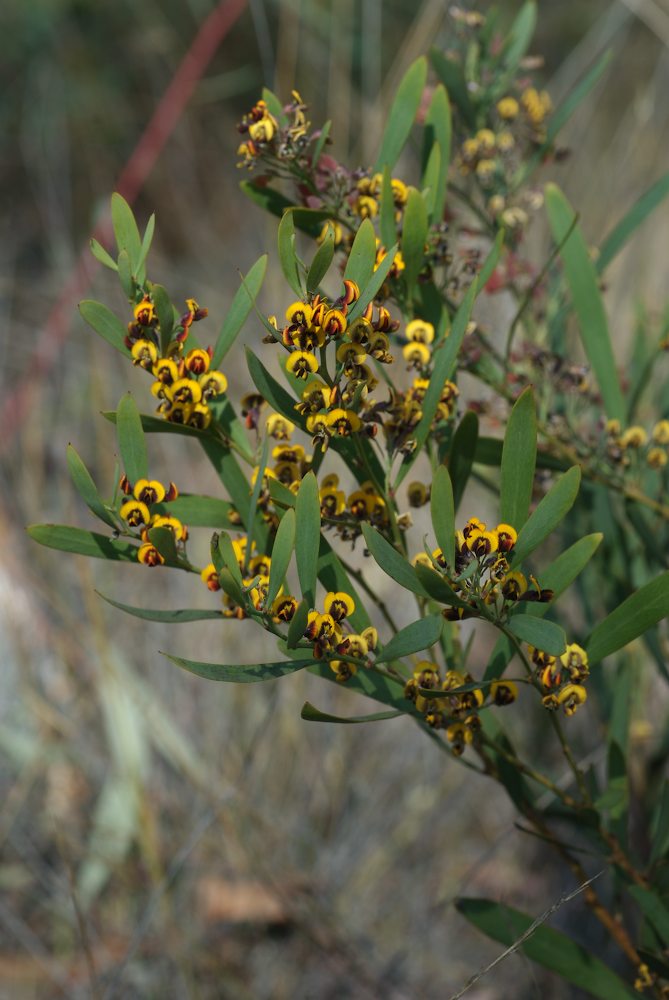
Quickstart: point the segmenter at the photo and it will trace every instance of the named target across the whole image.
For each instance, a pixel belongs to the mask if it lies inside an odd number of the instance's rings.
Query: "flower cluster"
[[[187,300],[187,308],[175,330],[163,329],[167,324],[159,319],[156,306],[150,294],[144,294],[134,309],[134,320],[129,324],[126,345],[130,350],[134,364],[150,372],[155,378],[151,391],[159,401],[157,412],[166,420],[200,429],[208,427],[212,419],[209,402],[227,391],[227,379],[222,373],[211,369],[211,350],[194,347],[183,354],[192,323],[205,318],[208,312],[191,299]],[[162,347],[166,339],[168,345]]]
[[[656,423],[649,434],[643,426],[633,425],[623,430],[619,421],[611,420],[606,423],[606,455],[616,465],[629,466],[635,456],[644,460],[646,465],[653,469],[663,469],[669,461],[669,420],[663,419]]]
[[[543,706],[551,711],[562,707],[567,716],[573,715],[577,708],[585,702],[587,695],[584,683],[589,673],[588,658],[586,652],[577,643],[568,644],[561,657],[555,657],[533,647],[528,648],[535,668],[535,680],[543,694]]]
[[[294,161],[298,162],[304,155],[309,145],[316,136],[309,133],[310,124],[306,119],[306,107],[297,91],[292,91],[292,101],[280,111],[280,118],[271,113],[265,100],[259,100],[249,112],[245,114],[237,127],[240,134],[246,137],[237,150],[241,159],[238,165],[253,170],[260,162],[268,172],[278,172],[281,165]]]
[[[178,489],[172,481],[167,488],[157,480],[139,479],[133,486],[125,475],[120,478],[119,487],[127,499],[121,503],[120,516],[127,526],[138,531],[142,542],[137,551],[138,561],[148,566],[162,565],[166,560],[151,539],[150,532],[154,529],[167,529],[172,535],[175,543],[185,544],[188,537],[188,530],[179,519],[168,513],[151,509],[158,505],[162,505],[178,498]]]

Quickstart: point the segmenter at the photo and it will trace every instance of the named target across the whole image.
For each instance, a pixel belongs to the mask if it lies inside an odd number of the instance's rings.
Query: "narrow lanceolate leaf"
[[[664,945],[669,944],[669,911],[664,903],[655,893],[636,885],[628,888],[628,891],[637,903],[645,916],[655,929]]]
[[[78,492],[93,514],[112,528],[117,528],[116,522],[105,506],[98,492],[94,482],[85,465],[73,446],[69,444],[67,448],[67,463],[73,483]]]
[[[126,475],[132,484],[148,476],[148,459],[145,439],[140,415],[133,397],[127,392],[119,402],[116,413],[116,423],[119,448]]]
[[[441,169],[441,151],[438,141],[434,140],[431,147],[423,172],[421,180],[421,189],[429,221],[434,218],[434,211],[435,201],[440,191]]]
[[[266,606],[270,608],[284,582],[295,543],[295,513],[294,509],[288,509],[282,518],[278,528],[272,550]]]
[[[199,527],[224,528],[230,526],[230,514],[233,510],[233,506],[227,501],[203,495],[191,494],[180,494],[177,499],[164,504],[156,505],[155,510],[161,514],[171,514],[190,527]]]
[[[306,280],[307,292],[311,294],[315,293],[328,271],[334,257],[335,241],[334,227],[330,224],[326,224],[326,228],[325,235],[314,257],[308,272]]]
[[[383,171],[380,203],[379,222],[382,246],[388,247],[394,244],[397,238],[397,228],[395,216],[396,211],[395,207],[391,179],[391,171],[386,164]]]
[[[401,587],[425,597],[427,593],[419,582],[414,569],[410,564],[380,533],[370,525],[363,522],[362,529],[367,548],[376,562],[385,573]]]
[[[629,987],[607,966],[583,947],[561,932],[548,927],[516,909],[485,899],[461,898],[455,902],[458,911],[471,923],[489,937],[507,947],[511,947],[527,934],[518,949],[541,966],[552,970],[568,982],[602,1000],[634,1000],[638,995]]]
[[[295,400],[288,392],[269,372],[261,361],[248,347],[246,351],[247,364],[251,378],[262,397],[281,415],[304,428],[305,422],[294,408]]]
[[[268,257],[264,253],[242,279],[242,284],[235,294],[218,336],[212,358],[212,368],[218,368],[235,341],[252,309],[263,282],[266,270]]]
[[[142,240],[139,256],[137,263],[137,279],[140,284],[144,282],[146,278],[146,262],[152,243],[155,230],[155,214],[152,214],[149,219]]]
[[[217,610],[195,609],[155,610],[140,608],[118,602],[107,596],[96,591],[101,598],[114,607],[130,615],[143,620],[165,623],[186,623],[203,620],[223,619],[222,612]]]
[[[643,194],[617,224],[601,244],[599,256],[596,261],[597,274],[601,274],[625,245],[637,229],[655,209],[669,194],[669,172],[664,175]]]
[[[295,545],[296,561],[299,580],[303,596],[310,602],[310,607],[314,607],[315,599],[321,523],[319,491],[317,479],[313,472],[309,472],[302,480],[297,495],[295,509],[296,524]]]
[[[298,644],[304,633],[307,623],[310,604],[305,597],[298,605],[294,615],[290,622],[287,634],[286,644],[288,649],[294,649]]]
[[[444,384],[452,375],[460,348],[466,332],[477,291],[477,282],[474,281],[465,296],[454,318],[450,332],[434,353],[434,365],[429,385],[424,397],[422,409],[422,416],[413,435],[416,445],[413,455],[400,466],[394,486],[395,491],[407,474],[416,458],[421,452],[428,435],[435,416]]]
[[[469,607],[453,590],[442,576],[429,566],[418,563],[415,568],[416,575],[425,592],[436,601],[450,607],[458,607],[465,608]]]
[[[374,271],[376,252],[376,238],[373,223],[368,219],[364,219],[356,234],[346,266],[344,277],[356,282],[360,290],[364,289],[370,280]]]
[[[349,312],[348,317],[349,326],[353,321],[361,316],[369,304],[375,297],[385,281],[392,267],[396,253],[399,246],[395,243],[388,251],[388,252],[374,272],[364,289],[361,290],[361,295]]]
[[[456,62],[448,58],[439,49],[431,49],[430,54],[430,60],[437,75],[447,91],[449,96],[460,112],[469,126],[475,126],[476,114],[469,93],[464,75],[461,66]]]
[[[116,261],[111,256],[97,240],[91,237],[90,244],[91,254],[101,263],[108,268],[117,272],[118,268]]]
[[[426,204],[422,194],[416,189],[410,186],[404,211],[401,245],[402,256],[405,264],[403,276],[410,295],[424,262],[424,254],[428,228],[428,216]]]
[[[222,566],[228,571],[238,589],[241,591],[243,587],[243,579],[238,560],[229,535],[226,531],[222,531],[213,535],[211,541],[211,548],[212,560],[218,572]]]
[[[519,530],[527,521],[532,494],[536,462],[537,440],[537,426],[534,393],[532,387],[528,386],[518,398],[510,414],[505,435],[502,454],[500,500],[500,520]]]
[[[434,475],[431,490],[430,502],[432,523],[438,545],[449,567],[454,567],[455,561],[455,510],[453,489],[449,473],[445,466],[439,466]]]
[[[121,250],[117,259],[117,268],[119,280],[122,289],[125,295],[128,300],[133,300],[136,288],[134,276],[129,254],[127,250]]]
[[[394,710],[353,717],[342,717],[322,712],[316,708],[309,702],[305,702],[301,712],[301,718],[307,721],[324,723],[347,724],[353,724],[380,721],[399,717],[405,713],[398,710]]]
[[[84,300],[79,303],[79,310],[84,320],[105,340],[117,350],[126,356],[130,353],[125,344],[125,339],[127,335],[127,328],[120,319],[103,304],[92,300]]]
[[[419,108],[427,77],[427,60],[422,56],[409,67],[401,81],[388,116],[379,154],[374,169],[381,172],[386,164],[392,171],[406,143]]]
[[[280,262],[283,273],[290,287],[299,299],[303,297],[303,291],[300,268],[295,248],[295,229],[292,211],[288,210],[283,216],[278,228],[278,246]]]
[[[440,82],[435,89],[425,119],[425,128],[424,149],[428,150],[435,142],[439,146],[439,173],[435,183],[434,197],[430,214],[430,221],[436,223],[442,221],[447,193],[447,177],[451,154],[451,139],[452,129],[450,105],[445,87]]]
[[[551,622],[526,614],[515,614],[508,622],[508,629],[517,638],[553,656],[558,656],[564,653],[566,645],[565,632],[561,627]]]
[[[158,319],[158,326],[160,334],[160,341],[162,354],[166,355],[168,350],[175,321],[175,312],[174,307],[167,291],[162,285],[155,283],[151,285],[151,295],[155,308]]]
[[[111,199],[111,212],[113,229],[119,252],[126,251],[129,259],[132,272],[136,273],[141,252],[142,240],[131,208],[120,194],[114,193]]]
[[[591,664],[596,663],[627,645],[669,615],[669,570],[638,590],[605,618],[593,631],[586,645],[589,660]]]
[[[560,252],[585,351],[599,385],[606,413],[609,418],[625,421],[625,408],[615,363],[608,326],[598,282],[596,270],[579,226],[574,224],[575,214],[571,206],[559,188],[553,184],[548,184],[545,189],[546,205],[550,227],[555,242],[562,245]],[[571,236],[564,240],[571,226]]]
[[[111,538],[79,528],[62,525],[48,524],[37,524],[26,527],[31,538],[45,546],[60,550],[91,557],[119,561],[137,562],[137,546],[125,540]]]
[[[574,466],[558,478],[547,494],[540,502],[519,533],[514,551],[513,566],[518,565],[545,540],[571,509],[578,493],[581,475],[579,466]]]
[[[476,453],[478,438],[478,417],[474,411],[469,410],[464,415],[453,436],[450,452],[448,456],[448,466],[453,489],[454,508],[457,512],[470,475]]]
[[[513,23],[509,34],[504,44],[503,60],[505,68],[512,73],[517,69],[518,65],[528,49],[536,27],[537,13],[536,3],[532,0],[528,0],[522,7]]]
[[[427,650],[440,640],[445,620],[441,614],[433,614],[412,623],[399,631],[383,648],[380,654],[376,655],[376,661],[384,663],[407,656],[422,650]]]
[[[253,683],[265,681],[295,673],[313,664],[315,660],[292,660],[246,665],[228,665],[194,661],[163,653],[169,660],[188,671],[206,679],[217,681],[235,683]]]

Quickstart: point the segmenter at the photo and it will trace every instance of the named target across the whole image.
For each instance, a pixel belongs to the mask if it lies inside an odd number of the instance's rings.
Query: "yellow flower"
[[[407,487],[408,501],[410,506],[416,508],[423,506],[429,499],[429,491],[427,486],[420,482],[416,481],[412,481]]]
[[[618,443],[623,448],[639,448],[645,445],[648,440],[648,435],[645,429],[638,425],[633,425],[624,432],[621,436]]]
[[[173,403],[184,405],[192,405],[198,403],[202,397],[202,387],[200,383],[190,378],[180,378],[173,385],[166,387],[166,394],[168,399]]]
[[[175,361],[170,358],[159,358],[153,366],[152,372],[158,382],[169,385],[173,384],[178,378],[178,367]]]
[[[261,144],[270,142],[274,136],[276,129],[275,119],[268,115],[249,125],[249,135],[252,141]]]
[[[402,351],[404,360],[408,362],[409,367],[416,368],[423,368],[429,363],[431,355],[429,349],[425,344],[418,342],[411,342],[403,346]]]
[[[507,552],[511,550],[515,544],[517,539],[517,532],[512,526],[502,523],[503,524],[498,524],[495,530],[498,536],[498,547],[500,551]]]
[[[588,675],[589,671],[587,654],[585,650],[577,644],[573,643],[566,646],[565,652],[560,657],[561,664],[568,670],[571,680],[574,682],[583,681]]]
[[[566,716],[572,716],[581,704],[582,705],[587,699],[587,691],[582,685],[574,684],[567,684],[557,695],[558,705],[562,706]]]
[[[406,337],[411,342],[429,345],[433,342],[435,333],[433,324],[421,319],[415,319],[407,324],[406,331]]]
[[[669,444],[669,420],[664,419],[656,423],[653,429],[652,434],[653,441],[661,445]]]
[[[198,403],[192,407],[187,420],[188,426],[203,430],[207,428],[211,422],[212,416],[210,409],[205,403]]]
[[[152,369],[158,358],[158,350],[155,344],[148,339],[140,338],[133,343],[131,350],[131,354],[133,359],[133,363],[148,370]]]
[[[146,479],[140,479],[135,484],[133,490],[133,496],[144,504],[149,505],[162,502],[166,495],[166,491],[163,485],[158,481],[150,481]]]
[[[506,680],[500,680],[492,682],[491,689],[491,698],[494,703],[499,706],[504,706],[510,704],[517,699],[518,691],[517,685],[514,682]]]
[[[334,436],[350,436],[351,434],[360,430],[362,423],[360,419],[356,413],[350,410],[345,410],[341,408],[335,408],[328,413],[325,418],[325,422],[328,429]]]
[[[325,598],[324,607],[325,613],[331,615],[336,622],[340,622],[345,618],[350,616],[355,611],[355,604],[352,598],[344,592],[329,592]]]
[[[298,603],[295,598],[289,595],[285,595],[276,598],[272,606],[272,615],[280,621],[288,622],[292,620],[297,609]]]
[[[283,441],[289,440],[295,429],[295,425],[284,417],[275,413],[268,416],[266,423],[267,433],[276,440]]]
[[[151,528],[166,528],[172,531],[176,540],[183,541],[187,540],[188,534],[187,529],[180,520],[173,516],[169,515],[155,516],[151,521]]]
[[[209,590],[213,592],[220,590],[220,585],[217,571],[213,563],[209,563],[201,572],[201,578]]]
[[[135,499],[126,501],[121,507],[120,512],[121,518],[127,522],[132,527],[137,527],[143,524],[148,524],[150,520],[150,515],[148,506],[144,503]]]
[[[507,96],[498,101],[496,107],[501,118],[508,121],[515,119],[517,117],[519,110],[519,105],[517,100],[511,96]]]
[[[293,351],[289,357],[286,366],[287,370],[293,374],[298,378],[306,380],[310,374],[312,374],[318,370],[318,362],[316,357],[312,352],[298,351]]]
[[[285,314],[289,325],[308,326],[311,322],[313,314],[313,309],[311,305],[302,301],[295,301],[287,309]]]
[[[186,356],[184,360],[184,366],[192,375],[200,376],[208,372],[211,361],[211,357],[207,351],[200,348],[193,348]]]
[[[662,468],[667,464],[668,458],[666,451],[663,449],[658,447],[654,447],[648,450],[646,458],[647,464],[652,468],[657,469]]]
[[[213,396],[221,395],[226,392],[228,385],[227,377],[218,371],[212,371],[204,374],[199,377],[199,384],[201,388],[202,398],[207,399]]]
[[[145,542],[139,547],[137,555],[138,561],[143,564],[151,567],[164,564],[165,560],[163,556],[159,552],[151,542]]]

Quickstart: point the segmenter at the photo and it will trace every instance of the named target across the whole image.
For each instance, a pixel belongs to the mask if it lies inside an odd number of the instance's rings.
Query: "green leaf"
[[[292,649],[296,647],[298,643],[303,636],[307,623],[310,606],[308,599],[304,598],[299,604],[289,625],[286,642],[288,649]]]
[[[295,508],[296,525],[295,546],[296,563],[302,595],[310,602],[310,608],[315,606],[317,571],[321,525],[320,504],[318,482],[312,471],[302,478],[297,494]]]
[[[449,567],[455,567],[455,510],[453,488],[448,470],[442,465],[437,468],[433,477],[430,502],[432,523],[437,542]]]
[[[559,656],[564,653],[566,645],[566,639],[564,630],[556,624],[528,614],[517,614],[510,618],[507,626],[509,630],[517,638],[553,656]]]
[[[305,421],[300,419],[300,415],[295,409],[295,400],[268,371],[258,357],[247,346],[246,351],[247,365],[253,382],[261,395],[275,411],[304,429]]]
[[[135,294],[135,284],[130,257],[127,250],[121,250],[117,259],[117,270],[122,290],[129,301],[133,301]]]
[[[161,351],[164,357],[167,353],[175,321],[175,311],[171,300],[165,288],[159,284],[155,283],[151,285],[151,295],[155,308],[159,326]]]
[[[128,333],[127,328],[117,316],[103,304],[92,300],[84,300],[79,303],[79,310],[82,317],[99,335],[121,353],[128,357],[130,353],[125,344],[125,339]]]
[[[433,355],[434,363],[429,385],[423,400],[422,416],[413,434],[416,445],[413,455],[400,466],[393,488],[396,491],[415,461],[416,457],[420,454],[430,432],[444,384],[452,375],[477,293],[477,284],[475,280],[468,290],[455,316],[448,336],[440,343]]]
[[[242,279],[242,284],[235,294],[218,336],[212,358],[211,367],[215,369],[219,367],[228,352],[234,343],[256,301],[265,276],[268,257],[265,253],[256,262]]]
[[[369,219],[364,219],[361,224],[355,236],[347,262],[344,277],[355,282],[361,291],[367,286],[373,274],[376,256],[376,236],[373,224]]]
[[[157,527],[149,528],[148,533],[148,539],[164,559],[168,565],[173,566],[178,563],[178,556],[174,534],[169,527]]]
[[[294,509],[288,509],[282,518],[277,531],[272,550],[268,589],[266,602],[266,606],[270,609],[285,579],[295,543],[296,521]]]
[[[212,560],[218,573],[223,566],[227,570],[240,593],[243,593],[243,581],[242,574],[230,537],[226,531],[221,531],[213,535],[211,541],[211,548]],[[243,596],[239,603],[244,604]]]
[[[300,268],[295,247],[295,230],[292,210],[287,210],[283,216],[278,228],[278,246],[280,262],[284,276],[290,287],[300,300],[304,297]]]
[[[546,206],[550,226],[555,243],[562,244],[560,252],[575,312],[578,318],[581,337],[586,354],[599,385],[606,413],[609,418],[625,421],[625,406],[618,378],[605,311],[599,289],[596,270],[579,226],[574,224],[575,213],[562,192],[555,184],[547,184],[545,190]],[[571,234],[565,241],[565,236],[573,225]]]
[[[136,265],[137,271],[137,280],[141,285],[146,279],[146,261],[152,244],[155,228],[155,214],[151,214],[146,227],[142,241],[138,260]]]
[[[428,216],[426,204],[420,192],[416,188],[410,187],[408,191],[407,201],[404,210],[401,244],[401,249],[405,267],[403,275],[410,296],[414,285],[423,266],[424,262],[425,245],[428,229]]]
[[[515,73],[521,60],[526,53],[528,49],[536,28],[537,14],[536,2],[529,0],[524,3],[513,24],[504,45],[503,59],[505,67],[510,73]]]
[[[105,536],[79,528],[62,525],[48,524],[29,525],[26,530],[32,539],[45,546],[90,557],[119,561],[137,562],[137,547],[128,541],[117,539],[111,539]]]
[[[74,485],[80,495],[93,514],[113,529],[117,527],[116,521],[106,508],[98,492],[94,482],[85,465],[73,446],[69,444],[67,448],[67,462],[70,474]]]
[[[335,235],[333,226],[327,222],[325,235],[313,259],[307,275],[306,282],[307,292],[311,294],[315,293],[318,289],[321,282],[326,275],[332,263],[334,256],[335,244],[334,239]]]
[[[422,174],[421,183],[421,191],[426,209],[428,220],[434,219],[434,211],[435,201],[438,197],[440,192],[441,174],[441,153],[438,141],[435,140],[432,145]]]
[[[415,570],[410,564],[380,533],[368,523],[363,522],[362,529],[366,546],[375,561],[385,573],[401,587],[421,596],[427,596],[425,590],[418,580]]]
[[[630,596],[601,622],[596,627],[590,635],[586,648],[591,666],[627,645],[669,615],[669,570],[642,587]]]
[[[517,566],[546,539],[563,519],[571,508],[578,493],[581,475],[580,467],[574,466],[558,478],[520,530],[514,550],[512,566]]]
[[[212,497],[195,494],[180,494],[176,499],[169,502],[156,505],[155,510],[161,514],[170,514],[175,516],[184,523],[191,527],[201,527],[222,528],[230,526],[230,512],[235,508],[227,501]]]
[[[374,167],[374,171],[382,171],[385,165],[392,171],[407,141],[420,105],[427,78],[427,60],[422,56],[409,67],[401,81],[388,116],[379,154]]]
[[[669,194],[669,171],[654,183],[648,191],[643,194],[617,224],[601,244],[600,252],[595,264],[598,275],[603,272],[622,249],[636,230],[655,209]]]
[[[381,189],[379,225],[382,245],[388,247],[395,243],[397,238],[397,228],[395,216],[396,212],[393,195],[391,179],[391,170],[385,165],[383,172],[383,176]]]
[[[442,222],[447,194],[447,179],[451,153],[451,140],[452,132],[451,113],[448,95],[444,86],[440,82],[435,89],[425,119],[424,149],[427,150],[436,142],[440,150],[439,165],[439,174],[435,181],[435,187],[430,216],[430,221],[434,223]],[[426,163],[428,158],[424,153]]]
[[[250,181],[241,181],[240,187],[247,197],[262,209],[279,218],[283,216],[288,209],[292,210],[295,227],[315,238],[320,234],[324,222],[329,221],[331,213],[324,210],[309,209],[296,207],[292,201],[273,188],[259,186]]]
[[[119,252],[127,252],[132,272],[136,273],[141,251],[142,240],[132,210],[129,205],[119,193],[115,192],[111,199],[111,212],[113,229]]]
[[[97,591],[96,592],[101,598],[112,606],[140,619],[150,621],[165,623],[187,623],[196,621],[213,619],[222,620],[223,616],[221,611],[200,609],[154,610],[135,607],[116,601]]]
[[[403,712],[396,710],[353,717],[341,717],[322,712],[316,708],[309,702],[305,702],[301,712],[301,718],[307,721],[343,724],[354,724],[378,721],[396,718],[404,714]]]
[[[248,516],[248,502],[251,490],[249,483],[235,456],[226,444],[206,435],[200,435],[200,444],[216,471],[218,476],[228,493],[245,529],[249,529],[246,520]],[[267,527],[263,525],[261,516],[256,514],[256,527],[254,533],[257,542],[260,546],[267,536]]]
[[[444,617],[440,614],[433,614],[414,622],[397,632],[376,657],[376,662],[384,663],[407,656],[421,650],[426,650],[439,641],[444,627]]]
[[[230,665],[193,661],[169,654],[163,653],[169,660],[186,670],[206,679],[223,682],[240,683],[255,683],[273,679],[295,673],[317,661],[311,660],[289,660],[276,662],[245,665]]]
[[[92,255],[101,263],[108,268],[115,271],[118,271],[118,265],[111,256],[99,242],[94,238],[90,238],[90,247]]]
[[[638,995],[619,978],[612,970],[584,948],[563,933],[541,924],[531,931],[535,921],[529,916],[513,908],[485,899],[461,898],[456,901],[456,908],[471,923],[489,937],[507,947],[513,946],[522,935],[532,932],[520,946],[520,950],[538,964],[555,972],[568,982],[602,1000],[634,1000]]]
[[[398,245],[394,244],[376,269],[364,289],[361,289],[361,295],[348,314],[348,326],[363,313],[371,301],[372,302],[385,281],[392,267],[396,253],[398,249]]]
[[[451,607],[469,608],[470,606],[455,593],[444,577],[428,566],[418,563],[415,568],[416,575],[421,585],[430,597],[442,604]]]
[[[500,500],[500,520],[519,530],[527,522],[532,495],[537,451],[537,428],[535,399],[532,387],[528,386],[518,398],[511,411],[506,429],[502,454]]]
[[[430,49],[430,60],[436,73],[451,99],[455,104],[468,126],[475,127],[476,123],[476,113],[470,97],[466,81],[461,66],[436,49]]]
[[[479,423],[476,413],[468,409],[454,433],[448,458],[448,466],[453,488],[454,510],[457,512],[470,476],[477,448]]]
[[[125,472],[130,482],[134,484],[140,479],[148,477],[148,459],[145,439],[139,412],[132,396],[126,392],[119,402],[116,413],[116,423],[119,448],[123,462]]]
[[[660,938],[664,949],[669,945],[669,911],[663,902],[656,894],[637,885],[628,886],[628,891],[651,924],[652,924]]]
[[[246,521],[247,525],[247,541],[245,563],[247,566],[253,550],[253,545],[255,538],[255,529],[259,522],[257,515],[259,498],[263,483],[263,479],[266,473],[269,450],[269,435],[265,433],[263,441],[261,453],[257,469],[257,475],[250,494],[248,513]]]
[[[265,102],[270,113],[279,123],[285,125],[288,121],[287,115],[284,111],[283,106],[279,98],[267,87],[262,87],[262,97]]]

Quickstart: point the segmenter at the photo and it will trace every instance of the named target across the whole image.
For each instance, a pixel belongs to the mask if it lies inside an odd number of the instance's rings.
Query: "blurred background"
[[[0,284],[2,372],[0,616],[2,651],[0,842],[0,995],[10,997],[340,998],[444,998],[500,952],[458,917],[451,903],[458,894],[485,894],[537,915],[566,890],[538,844],[516,829],[505,797],[435,751],[409,719],[364,727],[318,727],[299,720],[303,700],[346,715],[361,709],[348,693],[303,674],[250,688],[211,684],[179,672],[158,651],[232,663],[272,658],[276,650],[247,623],[158,626],[125,617],[96,597],[95,589],[131,604],[170,607],[208,605],[209,594],[194,583],[155,573],[148,598],[145,571],[132,566],[107,567],[37,547],[24,534],[25,524],[45,520],[93,527],[67,476],[65,449],[72,440],[105,494],[114,488],[114,430],[101,416],[130,384],[144,409],[150,406],[147,381],[86,328],[75,310],[78,298],[99,298],[123,314],[126,308],[112,274],[88,263],[87,242],[121,176],[136,188],[135,209],[141,223],[155,210],[157,229],[149,272],[179,301],[191,295],[210,310],[212,339],[243,271],[264,251],[274,254],[275,226],[239,194],[235,123],[267,84],[286,99],[295,86],[309,104],[312,123],[332,118],[333,154],[355,167],[373,156],[393,90],[409,63],[433,44],[448,45],[449,20],[443,0],[256,0],[218,5],[212,0],[116,0],[4,0],[0,14],[1,229]],[[606,48],[614,52],[608,71],[562,135],[573,155],[555,171],[593,244],[666,168],[669,157],[669,4],[664,0],[567,0],[542,4],[533,51],[546,57],[541,75],[556,104]],[[619,346],[629,343],[635,309],[642,300],[652,315],[666,304],[666,207],[638,235],[610,273],[609,311]],[[578,994],[514,955],[467,993],[472,998],[572,997]],[[150,438],[152,475],[174,479],[183,491],[218,494],[217,481],[176,436]],[[162,123],[164,142],[154,165],[133,153],[147,148],[146,129],[186,55],[205,69],[180,115]],[[288,302],[272,256],[261,308],[280,313]],[[213,11],[220,40],[210,61],[192,42]],[[556,921],[578,937],[584,917],[576,901]],[[237,398],[249,387],[244,370],[225,367]],[[525,748],[541,744],[541,731],[526,722]],[[205,563],[208,532],[193,542]],[[244,337],[256,344],[261,334],[250,321]],[[509,18],[519,5],[501,3]]]

